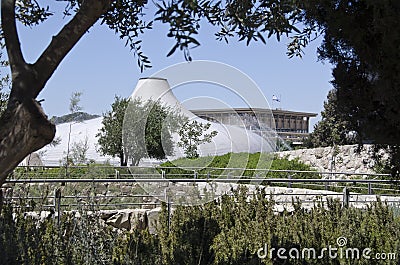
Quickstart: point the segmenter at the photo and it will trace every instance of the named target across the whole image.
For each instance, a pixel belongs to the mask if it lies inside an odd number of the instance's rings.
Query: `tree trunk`
[[[50,143],[55,135],[55,125],[49,122],[40,105],[35,99],[39,94],[63,59],[80,39],[111,6],[112,0],[88,0],[82,1],[76,14],[61,30],[57,35],[53,36],[50,43],[34,64],[26,63],[22,52],[16,24],[16,0],[1,0],[1,23],[3,36],[5,43],[12,75],[12,87],[6,112],[0,118],[0,188],[8,175],[26,156]]]
[[[55,125],[48,121],[47,117],[44,113],[39,103],[33,99],[27,99],[22,102],[15,103],[12,107],[7,109],[3,116],[0,119],[0,187],[1,187],[9,173],[29,154],[43,147],[51,142],[55,135]]]
[[[120,159],[120,165],[123,166],[127,166],[127,162],[123,153],[120,153],[119,157]]]

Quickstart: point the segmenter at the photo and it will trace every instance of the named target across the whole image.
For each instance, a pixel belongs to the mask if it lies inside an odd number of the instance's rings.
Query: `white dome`
[[[269,152],[273,150],[270,144],[263,138],[259,135],[239,127],[212,122],[207,121],[198,117],[184,107],[174,95],[166,79],[158,78],[144,78],[139,80],[131,98],[141,98],[142,101],[153,100],[159,100],[164,104],[175,108],[191,120],[196,120],[203,123],[211,123],[209,131],[216,131],[219,133],[213,138],[211,143],[203,144],[199,146],[199,156],[220,155],[232,152],[236,153],[241,152],[255,153],[256,152]],[[48,145],[38,152],[41,156],[44,165],[60,165],[61,158],[65,157],[68,149],[68,140],[71,127],[70,144],[70,152],[73,144],[85,143],[87,139],[88,150],[86,155],[88,160],[93,160],[97,162],[103,162],[108,161],[114,164],[119,164],[119,159],[101,155],[97,150],[97,139],[96,135],[102,126],[102,117],[80,122],[64,123],[56,126],[56,137],[61,139],[61,143],[54,147]],[[184,156],[182,149],[176,147],[174,157],[169,158],[172,159]],[[179,142],[179,136],[176,134],[173,135],[174,142]],[[149,163],[149,161],[144,161],[140,163]]]
[[[240,127],[213,122],[208,121],[198,117],[182,105],[173,93],[166,79],[158,78],[143,78],[139,80],[131,98],[139,98],[143,101],[151,100],[158,101],[167,106],[171,106],[178,110],[182,114],[191,120],[195,120],[202,123],[210,123],[211,125],[208,132],[215,131],[219,133],[213,138],[211,143],[206,143],[199,146],[199,152],[200,156],[217,155],[225,154],[231,152],[235,153],[244,152],[250,153],[263,152],[272,152],[273,148],[264,138],[257,134]],[[185,156],[180,148],[176,148],[174,158]],[[179,142],[179,136],[175,133],[173,136],[175,142]]]
[[[80,122],[73,122],[60,124],[56,126],[56,133],[55,138],[61,138],[61,143],[53,147],[48,145],[41,149],[42,156],[42,160],[45,165],[52,165],[56,166],[60,165],[60,161],[66,156],[68,148],[68,140],[70,131],[71,131],[70,138],[70,155],[71,153],[71,147],[75,144],[87,144],[88,149],[86,154],[87,160],[93,160],[97,162],[104,162],[108,161],[114,164],[119,164],[119,159],[114,159],[108,156],[102,156],[97,150],[97,143],[98,139],[96,136],[102,126],[102,117],[97,118]]]

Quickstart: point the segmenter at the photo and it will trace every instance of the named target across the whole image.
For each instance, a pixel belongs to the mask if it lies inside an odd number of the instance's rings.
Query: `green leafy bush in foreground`
[[[327,252],[319,259],[308,257],[297,259],[280,259],[277,254],[277,249],[284,248],[288,251],[292,249],[315,248],[318,257],[324,247],[338,247],[337,239],[344,236],[348,243],[341,249],[357,248],[361,251],[366,248],[371,248],[370,256],[379,253],[400,253],[400,218],[395,217],[390,207],[379,201],[366,209],[342,208],[338,201],[330,201],[324,207],[317,201],[313,209],[305,210],[298,202],[293,202],[295,211],[291,212],[275,213],[273,199],[262,190],[258,190],[249,201],[246,188],[242,187],[234,192],[234,196],[225,196],[204,205],[188,207],[177,206],[170,220],[164,204],[159,215],[157,235],[151,235],[147,229],[133,229],[133,231],[118,231],[103,224],[97,211],[91,213],[81,207],[79,218],[73,214],[64,214],[59,225],[51,216],[39,222],[27,215],[22,208],[14,210],[4,204],[0,218],[0,264],[7,264],[175,264],[199,265],[214,264],[250,265],[257,264],[398,264],[400,260],[397,256],[392,260],[366,259],[362,257],[348,259],[344,256],[331,259]],[[275,248],[272,257],[258,258],[257,251],[266,246],[270,249]]]

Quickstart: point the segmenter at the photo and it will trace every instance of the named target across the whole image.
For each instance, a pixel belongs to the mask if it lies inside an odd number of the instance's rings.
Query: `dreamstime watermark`
[[[357,260],[361,259],[374,260],[396,260],[397,256],[395,252],[391,252],[373,253],[372,248],[366,248],[348,247],[346,246],[348,242],[346,237],[341,236],[337,238],[335,246],[329,245],[318,250],[314,248],[306,248],[308,247],[300,248],[296,248],[294,247],[289,249],[281,247],[279,248],[269,248],[268,244],[265,244],[264,247],[259,248],[257,252],[257,256],[261,259],[272,259],[276,258],[281,259],[309,259],[307,260],[316,259],[334,259]]]

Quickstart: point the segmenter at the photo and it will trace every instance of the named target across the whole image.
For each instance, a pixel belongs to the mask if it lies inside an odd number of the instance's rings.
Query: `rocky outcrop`
[[[279,152],[277,153],[279,157],[286,157],[290,160],[297,158],[302,162],[316,169],[316,170],[325,172],[328,171],[344,172],[365,173],[374,173],[374,169],[376,162],[372,156],[373,150],[371,145],[365,145],[361,152],[357,152],[357,145],[347,145],[345,146],[330,147],[309,149],[300,149],[296,150]]]
[[[150,233],[155,234],[156,232],[156,222],[158,218],[159,213],[161,209],[160,207],[149,210],[145,209],[129,209],[110,211],[102,211],[102,215],[101,217],[105,222],[107,224],[119,229],[124,229],[130,231],[134,229],[142,230],[148,228]]]

